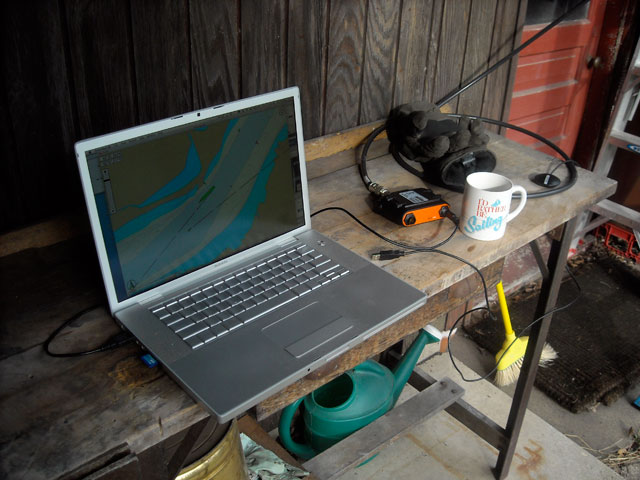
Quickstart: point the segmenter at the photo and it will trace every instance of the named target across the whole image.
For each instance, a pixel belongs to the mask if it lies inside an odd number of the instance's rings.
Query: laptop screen
[[[305,223],[294,105],[292,97],[269,103],[167,129],[87,151],[86,156],[99,220],[118,301],[124,300],[224,258],[300,227]]]

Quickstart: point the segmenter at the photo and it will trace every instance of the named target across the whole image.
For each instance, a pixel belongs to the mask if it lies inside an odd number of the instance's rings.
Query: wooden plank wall
[[[72,146],[77,140],[223,102],[298,84],[302,95],[305,138],[313,138],[385,118],[391,107],[413,100],[436,100],[486,68],[515,46],[527,0],[57,0],[7,1],[0,6],[2,46],[0,137],[0,234],[74,209],[84,209]],[[452,110],[506,119],[513,75],[507,65],[451,102]]]

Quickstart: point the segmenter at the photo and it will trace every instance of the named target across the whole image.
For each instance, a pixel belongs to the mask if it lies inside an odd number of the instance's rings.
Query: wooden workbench
[[[95,304],[105,304],[103,290],[90,236],[82,236],[47,247],[30,249],[0,259],[0,315],[0,475],[18,478],[81,478],[93,472],[112,473],[118,464],[134,478],[167,478],[178,470],[202,430],[210,416],[158,368],[149,369],[139,360],[140,350],[133,344],[111,352],[79,358],[49,358],[40,347],[50,332],[73,313]],[[473,269],[455,260],[435,254],[418,254],[383,263],[384,268],[426,292],[430,296],[425,306],[257,406],[254,415],[265,418],[348,369],[391,346],[436,318],[482,292]],[[565,193],[547,198],[529,200],[523,212],[508,225],[505,238],[492,242],[475,242],[459,233],[442,249],[470,261],[485,271],[489,285],[499,280],[504,256],[574,218],[577,214],[614,192],[616,183],[579,169],[578,183]],[[446,221],[401,229],[370,211],[366,193],[357,173],[353,151],[342,151],[328,158],[311,158],[308,163],[312,212],[327,206],[342,206],[379,232],[412,245],[430,245],[448,236],[452,225]],[[502,173],[531,191],[539,189],[527,179],[529,173],[547,171],[549,158],[496,136],[490,146],[498,158],[497,173]],[[313,226],[363,256],[389,247],[339,212],[326,212],[313,218]],[[65,333],[56,348],[84,348],[88,339],[98,344],[117,329],[103,307],[84,316]],[[420,181],[383,156],[369,162],[369,176],[391,189],[421,186]],[[519,407],[507,427],[495,440],[506,452],[501,462],[508,470],[510,444],[517,435],[530,388],[525,382],[515,396]],[[454,212],[460,212],[461,195],[433,188],[450,203]],[[552,287],[544,308],[555,301]],[[385,150],[382,141],[371,152]],[[552,260],[560,265],[563,251]]]

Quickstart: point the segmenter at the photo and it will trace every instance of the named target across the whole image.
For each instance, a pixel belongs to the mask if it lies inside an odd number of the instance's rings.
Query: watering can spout
[[[417,337],[406,352],[403,357],[393,370],[394,379],[393,398],[392,407],[396,403],[416,364],[425,346],[430,343],[439,343],[442,336],[440,332],[435,328],[429,325],[425,328],[421,329]]]

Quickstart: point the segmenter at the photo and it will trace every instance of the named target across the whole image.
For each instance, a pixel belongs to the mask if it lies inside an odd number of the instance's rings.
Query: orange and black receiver
[[[441,196],[436,194],[429,189],[423,188],[416,188],[418,189],[406,190],[389,193],[385,195],[372,195],[373,199],[373,210],[388,219],[402,226],[412,226],[444,218],[449,208],[448,203],[442,200]]]

